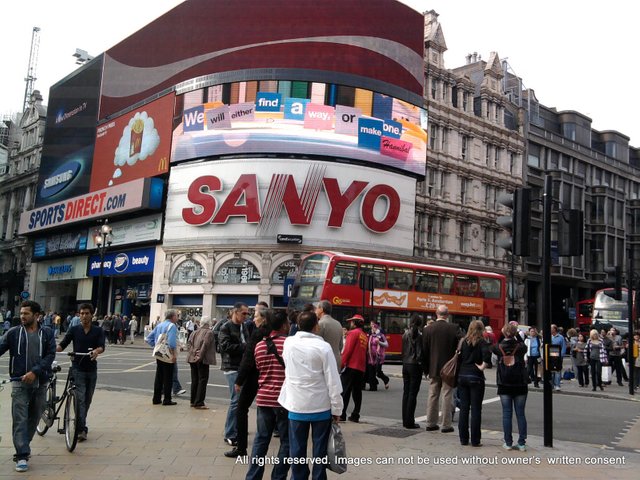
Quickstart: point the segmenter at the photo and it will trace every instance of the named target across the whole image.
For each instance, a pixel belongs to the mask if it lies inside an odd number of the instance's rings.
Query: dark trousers
[[[472,445],[479,445],[481,441],[481,422],[482,402],[484,397],[485,387],[484,379],[480,377],[471,377],[467,378],[461,374],[458,382],[457,391],[460,401],[459,426],[459,436],[461,444],[468,444],[470,439]],[[471,416],[471,421],[468,420]]]
[[[589,384],[589,367],[588,365],[584,365],[582,366],[577,366],[577,375],[580,387],[581,386],[588,386]]]
[[[592,380],[592,384],[594,391],[596,387],[602,387],[602,363],[598,360],[590,360],[590,367]]]
[[[610,362],[612,369],[612,378],[614,370],[616,374],[616,379],[618,384],[621,384],[623,379],[628,382],[628,377],[625,369],[624,369],[621,356],[610,355]]]
[[[164,396],[164,403],[171,402],[173,372],[174,368],[174,363],[166,363],[159,360],[156,360],[157,365],[154,386],[153,403],[157,404],[162,402],[161,401],[162,396]]]
[[[403,382],[402,415],[403,426],[408,427],[412,427],[415,423],[415,413],[417,401],[417,397],[420,389],[422,376],[422,369],[420,365],[416,364],[403,364],[402,372]]]
[[[389,382],[389,377],[384,374],[382,370],[382,364],[372,365],[367,363],[366,377],[366,381],[369,385],[370,391],[376,391],[379,383],[377,379],[380,378],[386,386]]]
[[[195,363],[190,363],[191,375],[191,389],[190,402],[192,406],[203,406],[206,395],[206,390],[209,377],[209,365],[205,364],[202,362],[197,362]]]
[[[322,459],[326,457],[331,428],[332,419],[317,421],[300,421],[289,419],[289,432],[290,456],[294,459],[305,459],[308,457],[307,452],[307,448],[309,432],[311,429],[312,445],[312,457],[316,459]],[[291,465],[291,480],[307,480],[309,477],[309,462],[305,461],[298,461]],[[326,465],[321,461],[317,461],[313,463],[312,480],[327,480]],[[360,390],[360,382],[357,389]]]
[[[527,370],[529,378],[534,384],[537,387],[539,383],[537,372],[537,366],[539,362],[540,357],[536,357],[528,356],[527,359]]]
[[[249,409],[253,402],[257,394],[258,386],[258,377],[257,373],[250,373],[246,378],[239,395],[236,412],[237,424],[237,448],[241,451],[246,451],[248,444],[248,417]]]
[[[362,385],[365,372],[349,368],[346,368],[341,377],[343,392],[342,394],[344,406],[341,418],[346,419],[347,410],[351,396],[353,395],[354,404],[354,408],[350,417],[352,420],[359,420],[362,401],[362,394],[361,385]]]

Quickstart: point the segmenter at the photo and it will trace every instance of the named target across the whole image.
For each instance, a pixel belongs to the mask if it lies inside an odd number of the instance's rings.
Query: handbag
[[[464,338],[461,338],[459,342],[455,353],[452,358],[445,363],[440,372],[440,377],[443,382],[452,387],[456,387],[457,382],[459,361],[459,356]]]
[[[166,363],[174,363],[174,358],[170,348],[167,342],[167,333],[161,333],[156,340],[153,350],[153,355],[156,359]]]
[[[327,452],[328,464],[328,469],[335,473],[340,474],[347,472],[347,457],[345,440],[338,423],[332,421]]]

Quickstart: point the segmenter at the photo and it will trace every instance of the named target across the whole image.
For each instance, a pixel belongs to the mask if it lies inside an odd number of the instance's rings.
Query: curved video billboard
[[[107,51],[105,55],[100,107],[100,119],[110,116],[187,80],[205,75],[221,77],[214,83],[223,83],[250,80],[302,79],[363,87],[420,105],[422,101],[424,82],[424,19],[420,13],[395,0],[187,0]]]
[[[269,152],[275,154],[293,154],[309,156],[328,156],[339,159],[355,160],[387,167],[417,176],[424,176],[426,166],[427,116],[425,110],[397,98],[360,88],[315,82],[279,80],[239,82],[216,85],[192,91],[177,97],[176,116],[178,120],[173,135],[171,161],[175,162],[208,157]]]

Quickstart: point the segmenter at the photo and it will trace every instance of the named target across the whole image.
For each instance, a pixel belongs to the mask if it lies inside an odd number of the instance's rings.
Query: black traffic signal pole
[[[628,386],[630,395],[635,395],[634,383],[634,374],[635,366],[634,368],[633,345],[634,341],[633,337],[634,329],[634,317],[633,313],[634,301],[634,251],[634,245],[630,244],[628,259],[628,276],[627,280],[628,312],[628,334],[627,357],[627,363],[629,367],[629,381]]]
[[[544,351],[545,353],[543,375],[543,424],[544,446],[549,447],[553,447],[553,406],[551,376],[551,372],[549,369],[548,345],[551,345],[551,314],[552,310],[551,305],[551,233],[552,195],[552,179],[551,175],[545,175],[543,199],[542,266],[543,306],[543,339],[545,347]]]

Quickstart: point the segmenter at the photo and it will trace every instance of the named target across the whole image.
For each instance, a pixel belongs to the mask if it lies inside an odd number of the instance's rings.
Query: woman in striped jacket
[[[590,336],[585,349],[585,356],[589,363],[592,379],[592,390],[595,391],[598,386],[600,390],[604,390],[602,383],[602,366],[608,364],[608,358],[606,349],[596,329],[592,329],[590,332]]]

